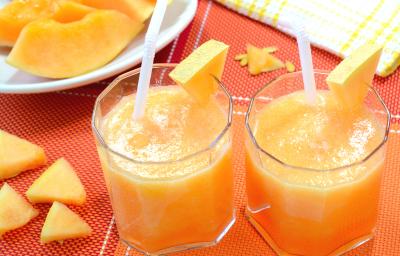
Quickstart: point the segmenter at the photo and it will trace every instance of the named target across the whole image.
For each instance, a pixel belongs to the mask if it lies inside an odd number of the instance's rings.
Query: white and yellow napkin
[[[354,50],[360,46],[368,42],[384,45],[384,49],[377,70],[377,74],[381,76],[386,76],[394,72],[400,63],[400,0],[215,0],[222,4],[242,14],[272,26],[288,34],[292,34],[287,22],[288,18],[295,16],[302,19],[306,27],[309,34],[311,43],[341,57],[346,57]]]

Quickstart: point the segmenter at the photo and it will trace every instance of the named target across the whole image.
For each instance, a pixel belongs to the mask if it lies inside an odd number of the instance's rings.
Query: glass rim
[[[305,171],[314,172],[330,172],[337,171],[349,168],[360,165],[364,163],[374,155],[378,150],[382,148],[387,141],[389,136],[391,115],[389,110],[385,103],[373,86],[368,85],[369,90],[373,93],[383,107],[386,115],[386,119],[385,132],[383,139],[374,150],[373,150],[366,156],[362,159],[349,164],[333,168],[327,169],[320,169],[303,167],[289,164],[279,159],[265,150],[257,143],[256,139],[253,134],[252,130],[249,123],[249,116],[255,101],[257,95],[268,86],[285,78],[288,77],[301,74],[302,71],[295,71],[297,72],[287,73],[279,76],[266,83],[263,87],[258,90],[250,100],[249,106],[246,112],[245,120],[245,124],[247,132],[252,142],[256,149],[279,164],[287,168]],[[331,71],[315,69],[314,74],[328,75]]]
[[[96,126],[96,114],[98,110],[101,100],[117,85],[123,80],[131,76],[136,75],[140,73],[140,67],[133,70],[124,73],[115,78],[98,96],[96,99],[92,115],[91,126],[96,138],[105,149],[118,156],[126,160],[142,165],[163,165],[177,163],[186,161],[201,154],[211,150],[216,147],[218,143],[224,136],[232,125],[233,107],[233,101],[232,97],[228,91],[223,83],[215,76],[210,74],[216,81],[218,85],[222,90],[227,97],[229,101],[228,117],[225,125],[221,132],[219,132],[215,139],[206,147],[197,151],[184,156],[180,158],[175,160],[157,161],[140,161],[132,158],[126,155],[116,151],[109,146],[104,139],[100,131],[100,128]],[[177,64],[175,63],[154,63],[151,69],[174,68]]]

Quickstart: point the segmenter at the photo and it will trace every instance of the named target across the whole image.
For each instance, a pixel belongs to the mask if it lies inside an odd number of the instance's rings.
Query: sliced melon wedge
[[[76,17],[77,13],[81,12],[85,9],[95,9],[73,2],[78,0],[12,0],[0,10],[0,46],[13,46],[15,43],[22,29],[31,22],[43,18],[48,18],[62,15],[64,18],[73,19]]]
[[[9,64],[26,72],[39,76],[51,78],[65,78],[80,75],[91,71],[105,65],[117,56],[140,31],[143,27],[142,23],[134,21],[124,14],[113,10],[96,10],[89,13],[79,20],[65,23],[56,21],[55,19],[47,18],[34,21],[25,26],[6,60]],[[82,7],[81,11],[85,11]]]
[[[26,193],[26,195],[31,203],[45,203],[57,201],[68,204],[81,205],[85,203],[86,199],[86,192],[79,178],[70,163],[66,159],[62,158],[51,165],[39,178],[35,180]]]
[[[13,46],[17,39],[20,33],[24,26],[33,21],[37,19],[51,16],[56,8],[55,0],[12,0],[0,10],[0,46]]]
[[[26,140],[6,132],[0,129],[0,180],[13,177],[24,171],[36,168],[46,164],[46,158],[44,150],[40,147]]]
[[[348,57],[343,60],[329,75],[326,80],[329,87],[337,99],[340,105],[345,109],[351,109],[356,108],[362,104],[368,92],[368,86],[372,84],[372,81],[378,64],[382,49],[382,46],[370,44],[366,44],[356,50]]]
[[[28,222],[39,214],[39,211],[31,206],[27,201],[10,186],[5,182],[0,190],[0,238],[5,232],[19,228],[27,224]]]
[[[64,240],[68,239],[86,237],[91,235],[92,231],[91,227],[77,214],[71,210],[63,204],[55,201],[49,211],[42,229],[40,239],[42,243],[48,243],[52,241],[57,241],[61,242]]]
[[[79,0],[79,2],[85,5],[100,9],[111,9],[116,10],[123,13],[127,15],[131,18],[140,22],[144,22],[151,16],[155,6],[156,0]]]
[[[58,7],[54,12],[51,18],[58,22],[63,23],[67,23],[76,21],[80,20],[86,16],[88,14],[96,10],[96,9],[76,2],[64,0],[58,0],[57,3]]]
[[[214,40],[209,40],[200,46],[174,68],[174,70],[170,72],[169,76],[178,84],[184,88],[191,96],[201,104],[205,104],[209,99],[211,95],[217,91],[218,85],[213,76],[219,79],[221,79],[229,46],[221,42]]]

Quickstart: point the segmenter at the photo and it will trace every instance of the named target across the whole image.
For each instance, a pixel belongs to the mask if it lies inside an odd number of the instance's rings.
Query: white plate
[[[89,73],[75,77],[66,79],[47,79],[31,75],[12,67],[5,62],[9,49],[0,48],[0,93],[35,93],[55,91],[73,88],[81,86],[98,81],[117,74],[140,63],[142,57],[145,28],[141,34],[115,59],[107,65]],[[189,25],[195,14],[197,7],[197,0],[175,0],[168,6],[157,43],[157,51],[163,48],[177,36]],[[0,7],[8,1],[0,0]]]

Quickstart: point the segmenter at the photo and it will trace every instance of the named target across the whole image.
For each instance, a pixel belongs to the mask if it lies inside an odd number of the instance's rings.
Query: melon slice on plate
[[[124,13],[133,19],[137,21],[142,23],[150,17],[153,11],[155,6],[156,0],[79,0],[82,4],[96,8],[101,9],[112,9]]]
[[[39,178],[35,180],[26,193],[26,195],[30,202],[35,203],[45,203],[57,201],[69,204],[81,205],[85,203],[86,199],[86,192],[79,178],[73,168],[68,161],[63,158],[61,158],[51,165]]]
[[[201,45],[186,58],[182,61],[171,71],[169,75],[175,82],[181,86],[196,100],[201,104],[205,104],[209,99],[211,95],[217,91],[218,85],[214,77],[221,79],[229,46],[221,42],[214,40],[209,40]]]
[[[105,65],[117,56],[140,31],[143,27],[142,23],[134,21],[124,14],[113,10],[96,10],[91,12],[78,21],[67,23],[63,23],[49,18],[37,20],[30,23],[24,27],[15,45],[6,60],[9,64],[26,72],[39,76],[51,78],[64,78],[76,76],[89,72]]]
[[[74,21],[79,19],[91,11],[96,9],[74,2],[80,0],[13,0],[0,10],[0,46],[13,46],[24,27],[31,22],[43,18],[53,18],[61,22]]]
[[[39,211],[31,206],[27,201],[10,186],[5,182],[0,190],[0,238],[5,232],[19,228],[27,224],[28,222],[39,214]]]
[[[329,75],[326,80],[329,87],[337,99],[340,105],[345,109],[352,109],[363,104],[364,99],[367,95],[368,89],[372,82],[380,57],[382,49],[382,46],[370,44],[366,44],[356,50],[349,56],[342,61]]]
[[[247,47],[248,71],[249,69],[250,74],[255,75],[265,72],[271,71],[285,67],[285,65],[282,61],[270,54],[269,54],[268,50],[265,50],[261,48],[258,48],[254,46],[249,44]]]
[[[80,20],[85,17],[85,16],[91,12],[95,11],[96,9],[87,6],[76,2],[63,0],[58,0],[57,4],[57,8],[52,15],[51,18],[58,22],[63,23],[67,23],[76,21]]]
[[[0,46],[13,46],[17,39],[20,33],[24,26],[33,21],[39,18],[50,17],[56,7],[55,0],[13,0],[5,6],[0,10]]]
[[[46,158],[44,150],[40,147],[28,141],[6,132],[0,129],[0,180],[13,177],[24,171],[36,168],[46,164]]]
[[[57,241],[61,242],[67,239],[87,237],[87,236],[91,235],[92,231],[91,227],[78,215],[63,204],[55,201],[49,211],[42,229],[40,238],[42,243],[48,243],[52,241]]]

